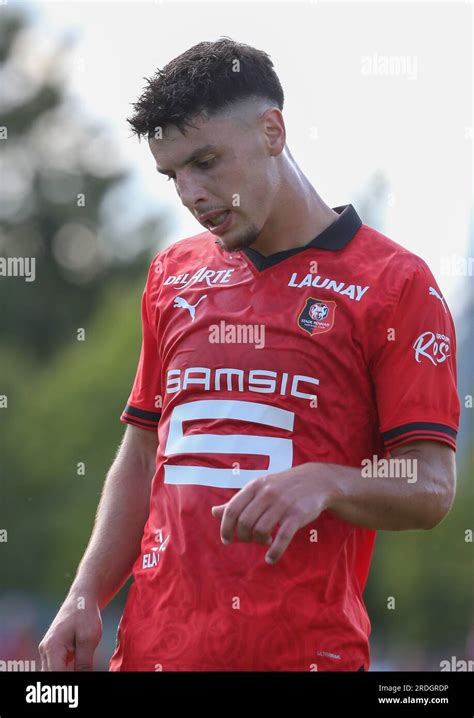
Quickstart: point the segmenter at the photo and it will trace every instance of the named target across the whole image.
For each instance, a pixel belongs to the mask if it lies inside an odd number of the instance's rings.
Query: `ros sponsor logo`
[[[419,364],[423,358],[428,360],[435,366],[445,361],[450,355],[450,338],[443,334],[430,331],[426,331],[419,336],[413,345],[415,352],[415,359]]]

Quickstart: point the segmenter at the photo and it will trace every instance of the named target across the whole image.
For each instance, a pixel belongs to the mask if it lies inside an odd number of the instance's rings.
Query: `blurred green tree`
[[[3,7],[0,37],[0,76],[2,84],[0,107],[2,182],[0,197],[0,256],[35,259],[35,280],[30,282],[19,276],[0,276],[0,340],[41,361],[49,359],[58,347],[75,339],[77,327],[82,327],[94,311],[108,282],[114,278],[129,280],[141,275],[148,262],[150,249],[158,246],[162,233],[163,219],[157,215],[122,230],[123,221],[118,221],[117,213],[125,217],[129,174],[111,137],[110,129],[87,117],[76,100],[67,93],[67,59],[71,42],[48,40],[50,46],[47,53],[32,29],[27,15],[17,9]],[[111,196],[120,197],[120,191],[126,202],[110,201]]]
[[[410,643],[433,655],[465,655],[467,635],[473,619],[474,593],[474,573],[472,508],[474,504],[474,449],[472,444],[458,470],[457,494],[450,513],[438,526],[429,531],[379,532],[365,597],[373,627],[373,638],[385,655],[401,652],[401,647]],[[435,664],[426,670],[440,670]],[[395,599],[394,605],[389,600],[391,596]]]
[[[85,340],[72,342],[59,351],[48,365],[36,371],[31,384],[26,381],[16,384],[15,400],[9,407],[9,420],[3,428],[3,438],[9,449],[3,461],[3,505],[9,507],[2,515],[1,526],[8,529],[8,542],[2,548],[2,583],[10,588],[39,591],[50,596],[62,596],[69,586],[90,535],[104,479],[126,426],[118,419],[131,389],[139,354],[141,338],[140,305],[144,279],[124,290],[118,279],[108,286],[99,310],[86,328]],[[21,375],[26,376],[27,366],[20,364]],[[0,363],[10,356],[0,351]]]

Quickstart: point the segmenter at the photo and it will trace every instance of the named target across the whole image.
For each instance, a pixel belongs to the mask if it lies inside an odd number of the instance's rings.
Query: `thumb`
[[[224,504],[211,507],[211,512],[214,517],[221,517],[225,509],[226,503],[224,503]]]

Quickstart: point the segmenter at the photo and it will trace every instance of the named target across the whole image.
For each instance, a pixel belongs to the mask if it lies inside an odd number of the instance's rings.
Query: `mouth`
[[[203,223],[212,234],[219,236],[224,232],[228,230],[232,220],[232,212],[229,210],[225,210],[219,213],[215,213],[204,222]]]

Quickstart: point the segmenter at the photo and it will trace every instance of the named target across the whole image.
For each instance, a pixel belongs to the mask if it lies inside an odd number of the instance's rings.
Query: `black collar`
[[[260,272],[263,270],[278,263],[286,258],[305,250],[309,248],[316,248],[334,251],[343,249],[352,239],[362,225],[362,221],[352,204],[331,208],[341,216],[337,219],[315,238],[305,245],[285,250],[266,256],[248,246],[242,250]]]

